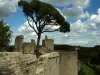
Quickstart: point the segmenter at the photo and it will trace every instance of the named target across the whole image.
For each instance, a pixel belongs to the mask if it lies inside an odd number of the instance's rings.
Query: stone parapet
[[[0,74],[1,72],[6,73],[8,74],[6,75],[9,75],[7,71],[10,70],[13,74],[14,75],[31,75],[29,74],[33,75],[36,68],[36,56],[31,54],[26,54],[26,55],[16,52],[11,52],[13,53],[9,52],[8,53],[6,52],[1,52],[0,55]],[[2,70],[3,68],[3,71]]]
[[[49,53],[42,55],[37,59],[35,55],[31,54],[22,54],[19,52],[11,52],[13,53],[9,52],[1,52],[0,55],[0,61],[1,59],[0,64],[0,74],[4,73],[8,73],[6,74],[9,75],[9,73],[13,73],[13,75],[59,75],[59,54],[60,53],[56,52]]]
[[[39,74],[36,75],[59,75],[59,53],[57,52],[51,52],[53,53],[48,53],[43,55],[39,57],[38,62],[38,68],[37,71],[38,69],[37,73]],[[40,71],[41,72],[39,72],[39,71]]]
[[[78,57],[77,51],[58,51],[56,52],[46,53],[42,55],[41,55],[37,60],[36,55],[30,54],[23,54],[20,52],[0,52],[0,71],[0,75],[2,75],[4,74],[1,74],[1,72],[3,73],[7,73],[7,75],[9,75],[9,73],[13,73],[13,75],[78,75],[78,60],[77,55]]]

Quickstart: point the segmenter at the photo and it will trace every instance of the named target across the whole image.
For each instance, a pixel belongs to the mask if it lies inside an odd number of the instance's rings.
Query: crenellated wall
[[[37,69],[37,75],[59,75],[59,53],[55,52],[51,52],[53,53],[48,53],[44,55],[40,56],[41,57],[37,60],[39,60],[38,65],[38,69],[37,67],[38,71]],[[40,73],[40,71],[41,71],[41,72]]]
[[[0,52],[0,75],[12,75],[10,74],[15,75],[78,75],[78,66],[77,51],[67,51],[69,50],[65,51],[57,50],[55,53],[54,50],[55,52],[54,47],[54,40],[52,39],[48,39],[46,35],[45,39],[43,41],[42,47],[40,48],[40,52],[44,55],[42,55],[38,58],[36,58],[36,56],[34,52],[36,49],[36,45],[35,40],[30,40],[32,41],[28,43],[23,41],[24,37],[21,35],[20,35],[16,37],[15,41],[15,45],[14,50],[16,52]]]
[[[7,52],[9,53],[5,52],[0,52],[0,69],[3,70],[1,68],[7,69],[7,68],[11,70],[15,75],[29,75],[29,73],[33,74],[32,73],[31,71],[30,73],[31,70],[34,71],[34,68],[36,68],[36,64],[35,66],[36,62],[36,56],[34,55],[29,54],[25,55],[27,54],[23,54],[16,52]]]
[[[0,75],[1,75],[1,73],[5,75],[4,73],[6,73],[6,75],[10,75],[9,72],[10,74],[10,70],[13,74],[14,75],[59,75],[59,53],[55,52],[51,53],[48,53],[39,57],[40,58],[36,59],[36,56],[31,54],[22,54],[18,52],[14,52],[10,53],[9,51],[9,53],[5,52],[1,52],[0,55]]]

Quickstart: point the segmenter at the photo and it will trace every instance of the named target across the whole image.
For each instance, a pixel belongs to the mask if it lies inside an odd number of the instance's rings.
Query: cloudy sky
[[[46,34],[48,37],[54,39],[56,44],[62,44],[77,45],[90,47],[91,46],[100,45],[100,4],[100,0],[40,0],[51,4],[66,18],[66,21],[70,22],[71,29],[72,30],[68,33],[52,32],[54,33],[46,33],[42,34],[42,40]],[[20,35],[21,34],[25,36],[24,41],[25,41],[29,42],[31,39],[35,39],[35,41],[37,37],[36,35],[33,31],[28,25],[27,21],[24,16],[22,10],[18,7],[17,2],[20,0],[0,0],[0,20],[4,19],[4,20],[7,24],[11,26],[11,30],[13,31],[13,36],[11,44],[12,46],[14,43],[14,37],[15,39],[16,35]]]

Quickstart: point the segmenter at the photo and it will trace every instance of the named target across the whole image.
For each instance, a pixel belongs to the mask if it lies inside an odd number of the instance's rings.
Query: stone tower
[[[43,47],[46,47],[49,51],[53,51],[54,49],[54,40],[52,39],[48,39],[47,35],[46,35],[44,40],[42,42]]]
[[[65,50],[67,51],[56,51],[59,52],[60,57],[59,64],[59,72],[60,74],[58,75],[78,75],[78,56],[77,51],[69,51]]]
[[[23,43],[24,37],[23,35],[18,35],[17,37],[16,35],[15,42],[15,51],[18,52],[22,52],[23,47]]]
[[[23,45],[23,53],[26,54],[34,54],[34,52],[36,49],[36,45],[35,40],[32,39],[30,43],[24,42]]]

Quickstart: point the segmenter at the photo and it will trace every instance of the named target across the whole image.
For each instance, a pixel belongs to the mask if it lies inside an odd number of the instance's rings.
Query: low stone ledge
[[[0,52],[0,57],[9,56],[13,56],[20,55],[20,53],[18,52]]]
[[[53,53],[48,53],[40,56],[40,58],[50,58],[59,57],[59,53],[57,52],[51,52]]]

